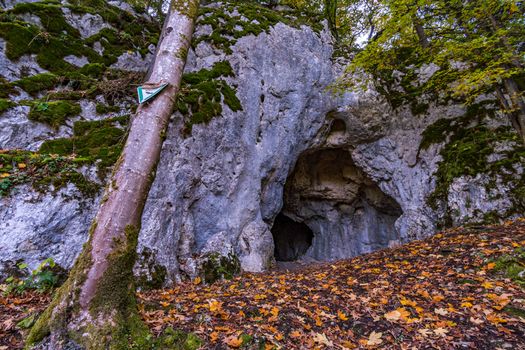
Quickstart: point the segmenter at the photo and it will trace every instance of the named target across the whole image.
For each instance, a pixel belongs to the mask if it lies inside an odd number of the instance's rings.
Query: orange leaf
[[[347,321],[348,319],[348,317],[344,314],[346,313],[344,313],[339,310],[338,309],[337,314],[339,319],[343,321]]]
[[[290,337],[295,338],[300,338],[302,335],[302,333],[296,330],[290,333]]]
[[[275,317],[277,317],[279,313],[279,308],[275,307],[273,307],[270,312],[271,312],[271,314]]]
[[[210,339],[212,342],[216,342],[218,340],[219,334],[219,333],[215,331],[210,334]]]
[[[496,264],[497,263],[492,262],[490,263],[488,263],[485,267],[486,270],[491,270],[495,268]]]

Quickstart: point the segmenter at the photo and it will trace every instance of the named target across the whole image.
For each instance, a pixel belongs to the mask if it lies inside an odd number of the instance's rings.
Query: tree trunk
[[[149,331],[141,321],[136,307],[132,268],[135,262],[138,236],[143,208],[154,177],[159,158],[164,134],[178,93],[199,4],[199,0],[172,0],[148,82],[170,84],[151,103],[140,105],[132,122],[126,144],[114,170],[100,207],[89,233],[89,237],[66,282],[58,291],[52,303],[39,319],[31,331],[27,340],[28,348],[44,339],[51,349],[61,349],[75,346],[87,349],[127,349],[133,344],[141,348]]]
[[[338,5],[337,0],[325,0],[324,4],[325,8],[325,16],[328,21],[328,25],[330,30],[336,41],[339,41],[339,34],[337,26],[337,11]]]
[[[511,101],[512,107],[511,111],[512,115],[513,123],[518,132],[521,137],[523,144],[525,144],[525,102],[522,95],[517,83],[511,78],[504,79],[504,85]]]

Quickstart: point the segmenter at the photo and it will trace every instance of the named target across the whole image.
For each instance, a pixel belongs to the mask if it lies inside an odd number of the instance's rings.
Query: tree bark
[[[325,0],[324,4],[325,8],[325,16],[328,21],[328,25],[331,32],[333,36],[336,41],[339,41],[339,34],[337,26],[337,15],[338,1],[336,0]]]
[[[525,102],[517,83],[511,78],[504,79],[504,85],[508,95],[511,101],[512,108],[510,112],[514,127],[516,128],[522,140],[523,144],[525,144]]]
[[[199,0],[172,0],[158,46],[157,52],[148,82],[170,84],[154,100],[139,107],[133,119],[125,147],[116,165],[98,212],[90,230],[89,239],[74,266],[67,281],[58,291],[52,303],[39,319],[31,331],[27,340],[28,348],[44,339],[51,349],[69,348],[73,345],[88,349],[127,349],[133,344],[142,348],[149,332],[139,317],[135,301],[135,290],[132,270],[136,257],[136,249],[143,208],[153,180],[159,158],[164,135],[179,90],[199,4]]]

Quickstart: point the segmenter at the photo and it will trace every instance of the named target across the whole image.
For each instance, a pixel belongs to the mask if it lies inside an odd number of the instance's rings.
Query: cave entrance
[[[295,221],[282,213],[279,213],[275,220],[271,231],[274,239],[275,251],[275,259],[278,261],[294,261],[299,259],[305,254],[312,244],[313,236],[314,235],[312,231],[306,224]]]
[[[294,170],[287,179],[284,189],[282,210],[277,216],[271,229],[275,246],[275,257],[277,261],[330,261],[351,257],[387,247],[392,244],[398,243],[400,238],[395,225],[396,220],[402,215],[402,209],[394,199],[386,194],[355,164],[349,151],[337,148],[306,151],[298,160]]]

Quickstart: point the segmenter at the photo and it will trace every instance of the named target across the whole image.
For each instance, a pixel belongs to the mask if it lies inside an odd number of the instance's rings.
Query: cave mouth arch
[[[283,206],[281,212],[277,215],[271,230],[274,240],[275,260],[280,261],[331,261],[347,258],[385,248],[392,244],[399,242],[400,238],[394,223],[403,213],[399,204],[391,197],[386,194],[355,164],[349,151],[338,148],[307,151],[300,156],[293,171],[285,183],[283,194]]]
[[[276,261],[294,261],[300,259],[305,254],[312,244],[313,236],[314,235],[311,229],[304,223],[294,221],[294,220],[282,213],[279,213],[274,222],[274,224],[271,230],[274,240],[274,253]]]

